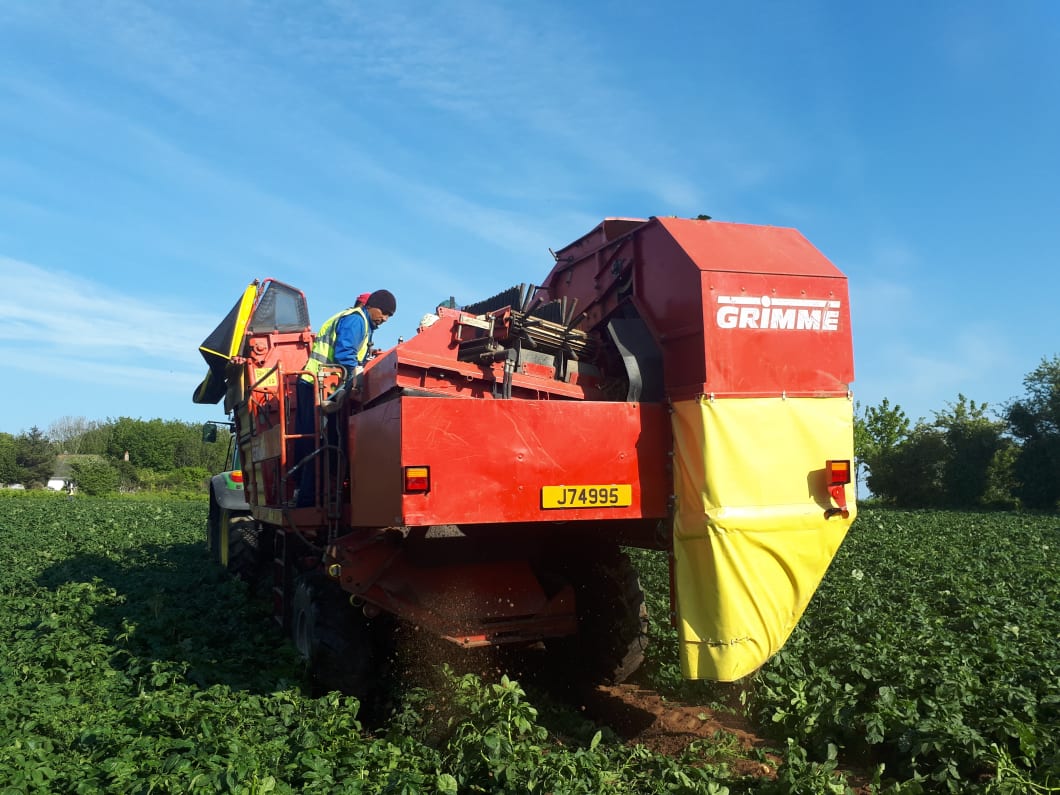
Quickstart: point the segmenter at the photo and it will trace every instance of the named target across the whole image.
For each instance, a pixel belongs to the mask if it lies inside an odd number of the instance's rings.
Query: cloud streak
[[[151,303],[105,287],[73,274],[51,271],[32,264],[0,256],[0,278],[6,287],[0,295],[0,313],[6,320],[0,327],[0,338],[6,364],[31,371],[39,371],[44,362],[75,378],[92,371],[98,362],[111,360],[160,362],[159,370],[167,370],[174,366],[186,368],[196,361],[198,342],[190,329],[211,328],[208,316],[164,308],[163,301]]]

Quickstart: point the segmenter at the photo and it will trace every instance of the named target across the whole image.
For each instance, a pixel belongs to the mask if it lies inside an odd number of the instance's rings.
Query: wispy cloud
[[[147,302],[73,274],[54,271],[16,260],[0,257],[0,276],[5,288],[0,294],[0,315],[6,319],[0,326],[0,345],[7,365],[36,372],[46,366],[64,374],[64,378],[77,379],[97,371],[100,362],[108,362],[110,368],[165,372],[174,368],[187,369],[196,362],[198,343],[220,319],[197,314],[182,308],[166,307],[164,297],[155,302]],[[148,366],[128,367],[135,360]],[[207,331],[198,339],[194,338],[203,329]]]

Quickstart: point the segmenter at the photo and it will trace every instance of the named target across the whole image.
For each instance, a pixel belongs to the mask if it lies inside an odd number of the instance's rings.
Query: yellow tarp
[[[750,398],[710,400],[703,398],[674,404],[676,516],[674,526],[675,572],[682,670],[685,678],[733,681],[751,673],[783,646],[811,598],[853,520],[855,505],[852,485],[845,487],[851,517],[824,518],[830,505],[824,471],[826,459],[853,459],[853,411],[848,398]]]

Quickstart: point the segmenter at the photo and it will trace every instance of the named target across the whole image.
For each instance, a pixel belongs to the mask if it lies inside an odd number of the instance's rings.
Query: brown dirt
[[[772,746],[770,742],[756,734],[746,719],[727,710],[666,700],[654,691],[629,684],[597,687],[585,700],[583,712],[596,722],[608,726],[630,745],[640,744],[659,754],[677,756],[696,740],[717,739],[716,735],[730,735],[735,738],[735,749],[727,743],[718,743],[724,758],[703,760],[710,762],[725,762],[735,775],[759,778],[775,776],[776,767],[781,763],[780,758],[767,750]],[[766,762],[759,761],[756,756],[763,756]]]
[[[703,763],[714,764],[724,763],[735,777],[774,779],[783,759],[775,751],[778,744],[759,735],[750,721],[744,717],[734,690],[728,705],[701,705],[666,699],[655,691],[631,684],[598,687],[571,700],[561,697],[567,704],[579,706],[583,716],[601,727],[607,727],[630,745],[641,745],[656,753],[673,757],[680,756],[694,741],[707,740],[699,750]],[[466,650],[424,633],[413,630],[399,633],[397,668],[401,671],[401,680],[416,682],[430,689],[439,664],[447,661],[458,671],[472,671],[488,681],[497,679],[511,661],[498,659],[491,648]],[[871,795],[868,771],[847,769],[841,770],[857,795]],[[521,672],[511,671],[518,679]]]

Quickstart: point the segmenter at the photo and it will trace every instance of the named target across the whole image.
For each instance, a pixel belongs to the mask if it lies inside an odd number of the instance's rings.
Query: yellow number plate
[[[629,507],[632,503],[632,487],[628,484],[611,484],[609,485],[559,485],[542,487],[541,500],[543,509],[589,508],[598,507]]]

